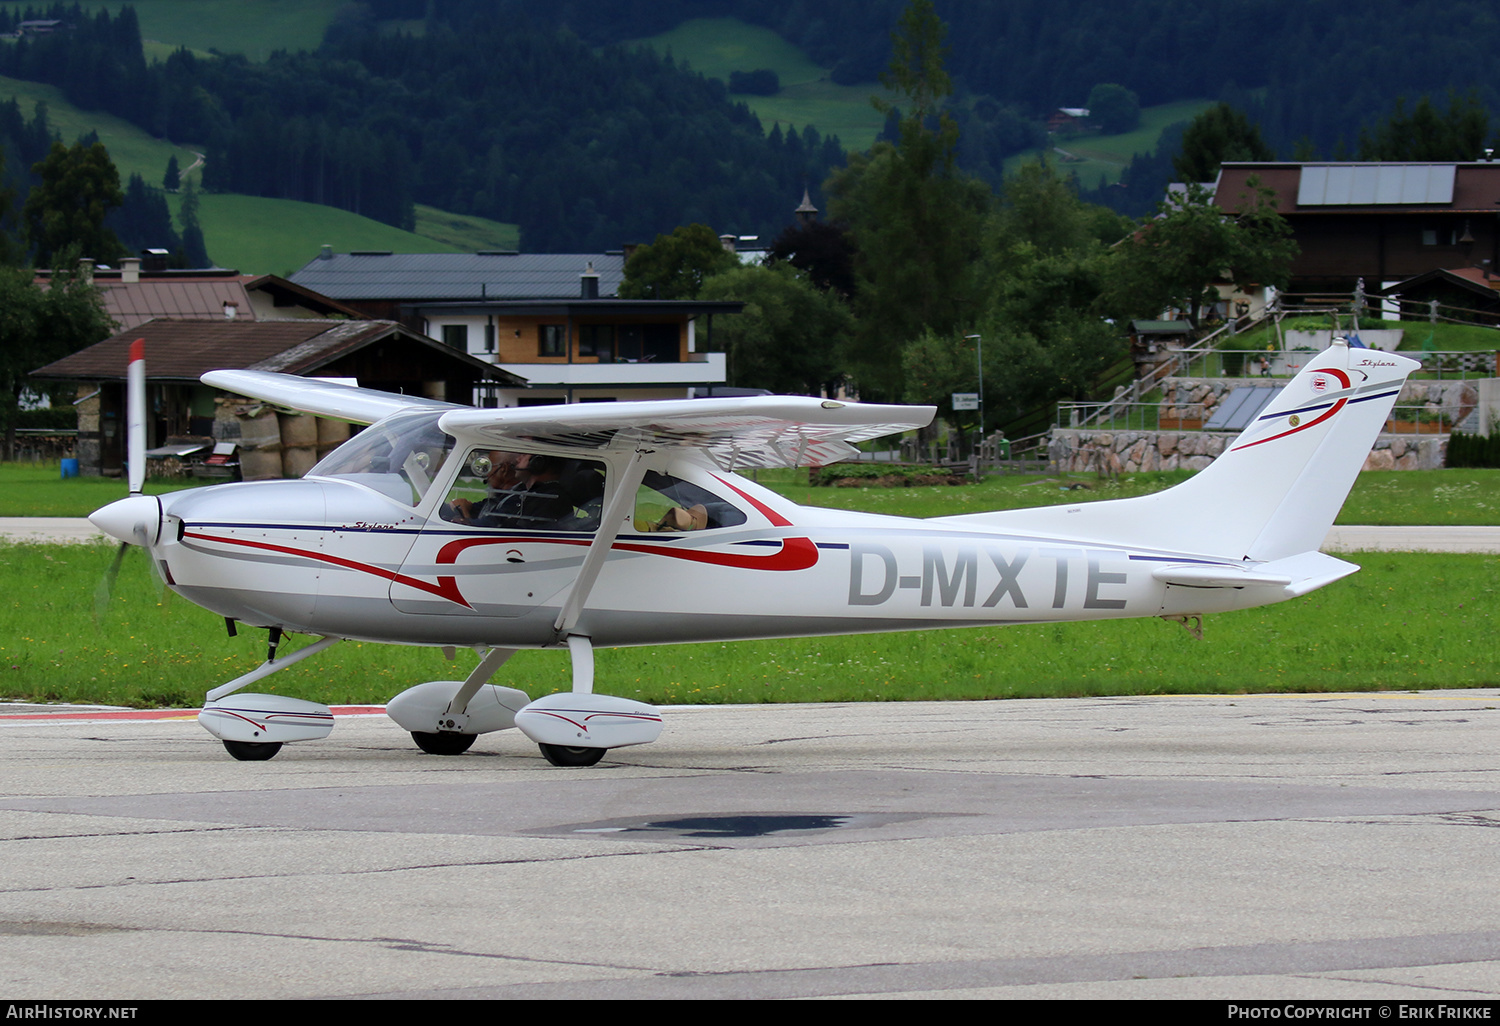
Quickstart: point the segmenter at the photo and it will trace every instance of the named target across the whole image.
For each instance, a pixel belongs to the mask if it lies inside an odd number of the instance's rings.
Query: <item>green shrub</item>
[[[1494,434],[1483,436],[1454,431],[1449,437],[1445,460],[1445,466],[1452,468],[1500,468],[1500,435]]]

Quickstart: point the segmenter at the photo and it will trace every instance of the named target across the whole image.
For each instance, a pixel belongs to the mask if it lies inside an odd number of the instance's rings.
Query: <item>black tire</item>
[[[225,739],[223,743],[224,747],[233,758],[239,761],[265,761],[274,757],[282,747],[282,743],[276,742],[250,742],[234,741]]]
[[[420,732],[412,731],[411,736],[420,749],[426,753],[437,755],[459,755],[465,753],[473,744],[477,738],[477,734],[467,734],[449,731],[443,732]]]
[[[570,747],[546,744],[539,744],[540,750],[550,764],[560,767],[586,767],[596,765],[602,758],[607,749],[594,747]]]

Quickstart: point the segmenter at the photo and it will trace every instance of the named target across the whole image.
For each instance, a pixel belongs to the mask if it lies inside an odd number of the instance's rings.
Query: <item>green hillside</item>
[[[232,194],[205,194],[201,196],[199,218],[209,254],[219,266],[235,268],[245,273],[272,273],[285,276],[316,256],[322,244],[330,244],[337,253],[355,250],[389,250],[395,252],[458,252],[460,248],[397,229],[346,211],[309,203]],[[169,196],[169,205],[177,216],[180,197]]]
[[[204,53],[216,49],[224,53],[241,52],[252,60],[263,61],[275,50],[311,50],[318,46],[331,19],[348,0],[212,0],[131,0],[130,5],[135,9],[148,55],[159,59],[182,45]],[[106,8],[113,15],[126,4],[117,0],[76,0],[86,12]],[[7,2],[0,5],[11,10],[42,6],[36,2],[28,4]]]
[[[814,125],[822,135],[837,135],[847,149],[866,150],[877,137],[885,119],[871,106],[870,97],[884,90],[877,82],[845,87],[828,80],[828,71],[809,60],[802,51],[773,31],[730,18],[692,19],[663,34],[633,41],[630,45],[648,46],[688,63],[693,70],[728,83],[730,72],[768,69],[777,72],[782,89],[776,96],[734,95],[759,116],[767,133],[778,123],[784,127]]]
[[[1174,123],[1190,120],[1213,103],[1206,100],[1189,100],[1142,108],[1140,126],[1131,132],[1110,136],[1091,134],[1055,137],[1048,156],[1064,172],[1075,174],[1083,188],[1095,188],[1103,182],[1109,184],[1116,182],[1134,154],[1154,150],[1161,132]],[[1032,150],[1007,158],[1004,167],[1006,175],[1014,174],[1021,165],[1038,161],[1042,151]]]
[[[175,155],[183,170],[192,165],[197,158],[190,148],[154,138],[141,129],[121,119],[102,112],[85,112],[68,103],[60,90],[52,86],[0,76],[0,100],[16,99],[25,115],[30,119],[38,102],[46,103],[49,126],[69,145],[92,128],[107,148],[124,184],[132,173],[139,173],[150,184],[160,187],[170,157]]]
[[[381,249],[399,252],[451,252],[520,248],[517,226],[425,207],[417,208],[417,233],[409,233],[346,211],[314,204],[233,194],[201,194],[200,221],[209,254],[220,265],[251,273],[283,273],[303,266],[326,243],[343,252],[358,249]],[[193,149],[154,138],[141,129],[109,114],[82,111],[67,102],[55,87],[0,77],[0,100],[16,99],[29,117],[38,102],[46,103],[51,128],[69,143],[92,129],[107,147],[124,183],[132,173],[139,173],[151,185],[160,186],[169,157],[175,155],[184,170],[198,158]],[[180,204],[177,196],[167,197],[175,218]]]

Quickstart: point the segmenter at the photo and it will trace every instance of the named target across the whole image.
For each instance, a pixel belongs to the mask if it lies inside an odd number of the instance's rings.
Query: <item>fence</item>
[[[1088,416],[1094,410],[1088,403],[1059,403],[1057,427],[1110,431],[1179,432],[1204,430],[1205,417],[1203,409],[1195,404],[1140,401],[1122,405],[1112,403],[1110,419],[1101,420]],[[1433,411],[1427,404],[1396,405],[1386,423],[1384,433],[1410,435],[1446,434],[1454,430],[1453,414],[1442,410]]]
[[[1170,376],[1215,378],[1224,377],[1289,377],[1295,375],[1317,350],[1238,350],[1218,349],[1206,352],[1197,352],[1180,363],[1180,372]],[[1400,355],[1422,361],[1423,367],[1415,376],[1441,380],[1500,376],[1500,353],[1493,351],[1403,351]]]
[[[891,436],[871,442],[849,461],[911,467],[922,466],[950,472],[981,476],[993,473],[1041,473],[1047,470],[1047,446],[1050,430],[1009,440],[1000,431],[978,441],[951,431],[945,440],[923,442],[913,436]]]

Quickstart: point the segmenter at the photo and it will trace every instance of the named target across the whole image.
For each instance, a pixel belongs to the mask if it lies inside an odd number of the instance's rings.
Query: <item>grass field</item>
[[[1412,554],[1350,556],[1364,571],[1303,599],[1267,608],[1209,617],[1203,642],[1157,619],[607,650],[598,653],[598,691],[663,704],[959,699],[1173,693],[1229,693],[1493,686],[1500,683],[1495,557]],[[228,639],[220,619],[163,589],[137,552],[126,560],[113,597],[96,623],[92,595],[112,556],[111,545],[0,546],[0,621],[0,698],[84,702],[150,707],[199,705],[204,691],[251,668],[264,656],[265,635],[249,628]],[[436,650],[347,642],[258,684],[257,689],[331,703],[383,702],[414,682],[464,677],[477,658],[466,650],[451,664]],[[535,696],[568,687],[567,658],[556,652],[522,652],[494,680]]]
[[[992,698],[1072,695],[1489,686],[1500,683],[1500,650],[1490,642],[1497,627],[1497,557],[1370,553],[1351,557],[1365,571],[1299,601],[1211,618],[1203,643],[1157,620],[1126,621],[612,650],[599,653],[599,690],[660,703]],[[138,553],[130,553],[106,613],[95,622],[93,595],[115,548],[102,544],[65,546],[0,545],[0,698],[154,706],[197,705],[204,690],[251,668],[263,654],[264,636],[250,629],[229,640],[219,619],[162,589]],[[1145,494],[1183,479],[1183,473],[1130,475],[1120,481],[994,478],[972,486],[911,488],[812,488],[791,471],[760,474],[760,480],[799,502],[917,517]],[[332,703],[384,701],[415,681],[463,677],[475,660],[467,651],[448,664],[436,650],[347,643],[269,680],[264,689]],[[1451,471],[1362,474],[1340,520],[1351,523],[1500,523],[1500,471]],[[124,494],[120,481],[57,478],[56,466],[0,465],[0,515],[78,515]],[[567,660],[556,653],[522,652],[495,680],[537,694],[567,687]]]
[[[733,18],[691,19],[664,34],[634,41],[627,45],[648,46],[686,62],[696,71],[727,83],[730,72],[769,69],[777,73],[782,89],[775,97],[736,95],[732,98],[745,103],[758,115],[768,134],[776,123],[801,129],[811,123],[822,135],[837,135],[846,149],[863,151],[873,143],[885,120],[870,104],[871,96],[885,91],[877,82],[844,87],[829,81],[827,70],[810,61],[802,51],[771,30],[747,24]]]

